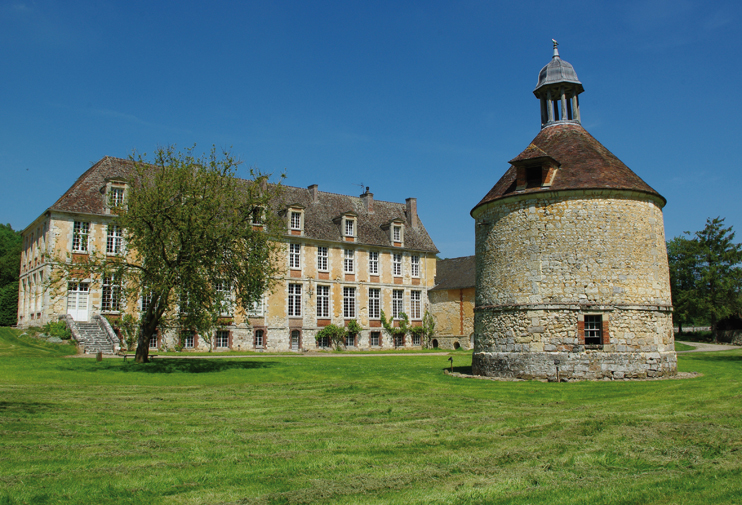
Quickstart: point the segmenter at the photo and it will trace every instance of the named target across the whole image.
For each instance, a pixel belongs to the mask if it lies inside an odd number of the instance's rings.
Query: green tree
[[[690,232],[685,232],[686,237],[680,237],[668,242],[668,256],[670,267],[673,302],[679,313],[678,320],[687,321],[689,317],[698,317],[708,319],[714,336],[714,341],[718,341],[718,321],[739,311],[742,288],[742,245],[733,243],[735,235],[731,227],[723,227],[724,219],[719,217],[707,220],[705,228],[691,236]]]
[[[157,149],[151,162],[143,156],[132,156],[133,168],[127,182],[126,202],[114,209],[115,223],[122,227],[127,251],[115,258],[92,255],[84,262],[57,261],[55,265],[61,274],[56,279],[63,282],[66,277],[86,272],[96,279],[111,278],[120,283],[123,299],[138,300],[141,295],[147,298],[146,310],[140,314],[136,354],[136,362],[148,362],[149,340],[155,336],[158,328],[173,328],[179,331],[195,331],[207,338],[219,324],[219,317],[226,309],[248,308],[272,287],[277,276],[282,273],[281,262],[277,260],[285,227],[276,210],[280,184],[267,184],[267,176],[251,169],[249,179],[236,178],[238,162],[229,152],[218,153],[214,148],[208,155],[195,156],[192,148],[177,153],[173,147]]]
[[[0,224],[0,326],[8,326],[16,324],[17,320],[18,285],[22,244],[22,238],[20,233],[13,230],[10,224],[4,225]]]

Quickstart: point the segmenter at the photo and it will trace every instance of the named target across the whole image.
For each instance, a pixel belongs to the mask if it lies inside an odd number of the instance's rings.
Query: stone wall
[[[479,224],[476,228],[477,284],[474,332],[474,373],[511,377],[546,378],[555,373],[554,359],[563,363],[563,377],[581,379],[647,377],[676,373],[668,267],[661,204],[655,197],[636,192],[607,190],[582,190],[531,194],[493,202],[477,210],[474,216]],[[585,345],[585,316],[600,316],[602,342],[595,345]]]

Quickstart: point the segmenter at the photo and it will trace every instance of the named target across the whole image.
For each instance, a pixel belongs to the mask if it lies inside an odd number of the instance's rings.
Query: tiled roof
[[[655,195],[664,201],[663,197],[652,188],[592,136],[580,124],[559,124],[543,128],[527,148],[510,163],[514,163],[543,156],[542,152],[557,161],[560,165],[551,186],[547,188],[530,188],[516,192],[516,167],[512,165],[490,191],[473,209],[492,201],[519,194],[576,189],[619,189],[639,191]]]
[[[475,256],[462,257],[440,260],[436,262],[436,269],[435,286],[432,290],[440,290],[470,288],[476,286],[476,265]]]
[[[381,246],[392,246],[389,231],[382,228],[394,219],[400,219],[405,222],[404,233],[404,248],[435,253],[437,249],[418,217],[416,226],[411,225],[406,214],[407,207],[405,203],[396,203],[381,201],[372,201],[373,213],[367,212],[362,198],[317,191],[317,203],[313,202],[311,189],[284,186],[283,201],[276,204],[277,211],[289,204],[301,204],[304,208],[304,237],[329,241],[343,241],[339,224],[332,220],[349,211],[356,213],[358,226],[357,239],[358,244]],[[110,157],[104,157],[79,177],[70,189],[51,206],[50,210],[66,212],[105,215],[106,211],[106,199],[101,189],[105,187],[108,180],[115,179],[125,180],[129,175],[133,167],[132,161]]]

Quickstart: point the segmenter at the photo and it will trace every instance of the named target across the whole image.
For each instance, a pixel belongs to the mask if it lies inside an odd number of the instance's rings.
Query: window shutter
[[[581,345],[585,345],[585,325],[584,320],[577,322],[578,344]]]

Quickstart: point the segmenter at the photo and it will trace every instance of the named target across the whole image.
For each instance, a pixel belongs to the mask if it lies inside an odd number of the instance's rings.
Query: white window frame
[[[355,249],[344,249],[344,257],[343,259],[344,273],[349,274],[355,273]]]
[[[374,275],[379,276],[379,251],[369,251],[369,275]]]
[[[381,344],[381,332],[379,331],[371,331],[369,335],[369,345],[372,346],[380,346]],[[375,338],[376,342],[374,344],[374,340]]]
[[[369,319],[380,319],[381,305],[381,288],[369,288],[368,297],[369,298],[368,303],[369,310],[368,315]]]
[[[422,300],[421,291],[417,290],[410,291],[410,320],[422,320]]]
[[[401,319],[401,315],[404,311],[404,290],[392,290],[392,318],[396,320]]]
[[[288,317],[302,317],[302,284],[290,283],[288,286]]]
[[[317,318],[324,319],[330,318],[330,302],[331,298],[330,293],[330,286],[326,285],[317,285]]]
[[[153,295],[152,292],[143,292],[141,296],[140,303],[140,311],[142,314],[146,313],[147,309],[148,309],[150,304],[151,304]]]
[[[233,291],[230,285],[227,281],[221,280],[223,281],[217,281],[214,285],[214,289],[215,293],[220,293],[222,297],[222,304],[220,310],[220,316],[232,316],[233,308]]]
[[[120,312],[121,308],[121,283],[114,276],[105,276],[102,281],[101,312]]]
[[[107,224],[106,251],[106,253],[112,255],[120,254],[124,252],[123,233],[121,226],[113,224]]]
[[[344,319],[352,319],[356,318],[356,287],[343,286],[343,315]]]
[[[74,221],[73,226],[73,231],[72,252],[78,252],[87,253],[89,249],[88,244],[89,246],[90,222]]]
[[[118,186],[110,186],[109,206],[113,208],[123,206],[125,199],[125,188]]]
[[[216,348],[229,348],[229,330],[216,330],[214,340]],[[222,341],[223,338],[226,341]],[[225,345],[219,345],[223,343]]]
[[[392,253],[392,257],[393,277],[403,277],[402,258],[402,253]]]
[[[254,329],[254,342],[255,348],[261,349],[265,347],[265,329],[261,328]]]
[[[329,251],[328,247],[322,246],[317,246],[317,267],[318,271],[329,271]]]
[[[410,256],[411,266],[411,276],[417,278],[421,277],[420,276],[420,256],[418,255],[412,255]]]
[[[302,212],[294,210],[289,211],[290,230],[302,230]]]
[[[289,269],[301,269],[301,244],[295,243],[289,243]]]
[[[181,341],[183,348],[187,348],[190,349],[195,348],[195,333],[189,330],[181,331]]]
[[[343,230],[344,232],[344,236],[349,237],[356,237],[356,226],[355,219],[347,217],[344,220],[344,226]]]
[[[397,224],[393,224],[392,227],[392,241],[401,243],[402,241],[402,225]]]

